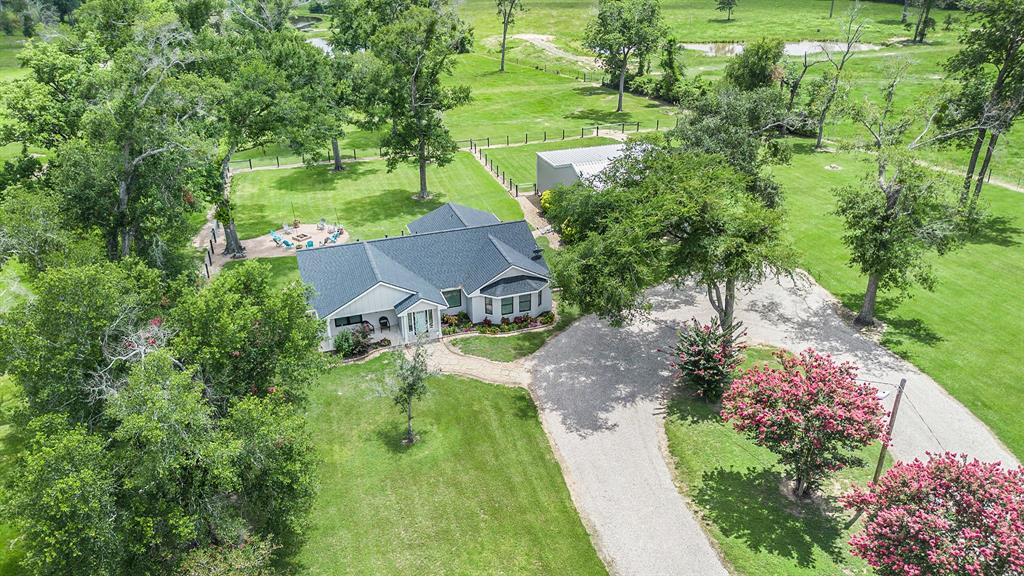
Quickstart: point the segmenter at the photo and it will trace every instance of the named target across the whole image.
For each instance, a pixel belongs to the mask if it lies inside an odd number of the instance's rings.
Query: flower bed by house
[[[391,340],[384,338],[373,342],[370,337],[370,331],[363,328],[355,330],[339,332],[334,339],[334,353],[341,356],[345,359],[356,359],[367,355],[375,349],[391,347]]]
[[[556,316],[551,312],[545,312],[535,317],[527,314],[508,318],[503,318],[500,323],[495,323],[488,319],[476,324],[472,323],[466,313],[461,312],[457,315],[442,315],[442,335],[449,335],[474,332],[482,334],[504,334],[553,324]]]

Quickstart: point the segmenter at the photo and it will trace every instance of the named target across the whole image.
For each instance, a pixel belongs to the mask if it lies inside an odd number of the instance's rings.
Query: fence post
[[[211,229],[212,237],[213,235],[213,242],[216,243],[217,241],[217,230],[216,221],[215,221],[214,225]]]
[[[515,196],[518,197],[519,195],[519,188],[518,183],[515,187]]]
[[[506,146],[509,146],[509,137],[510,136],[506,135]]]
[[[382,147],[379,147],[379,156],[383,157]]]
[[[624,121],[621,125],[621,132],[624,133],[625,131],[625,125]]]
[[[353,148],[353,160],[356,160],[357,158],[357,152],[355,148]]]
[[[599,132],[600,126],[598,125],[596,126],[595,127],[595,136],[599,136]]]
[[[658,131],[660,127],[660,119],[656,119],[656,131]]]
[[[528,139],[528,133],[529,132],[525,133],[525,137],[524,144],[528,144],[529,140]]]
[[[676,116],[675,123],[675,127],[678,128],[679,120],[678,116],[677,118]]]
[[[275,156],[277,167],[280,168],[280,161],[279,156]]]
[[[562,138],[560,139],[565,140],[565,131],[566,130],[562,129]]]
[[[475,149],[474,144],[474,143],[473,139],[470,139],[470,147],[471,151]]]
[[[487,142],[486,146],[489,148],[490,146],[490,138],[488,137],[486,138]]]
[[[252,161],[251,157],[248,161],[249,167],[251,171],[253,168]]]
[[[543,141],[546,142],[547,140],[546,130],[544,130],[543,133]]]
[[[581,139],[584,138],[584,131],[585,129],[581,127],[581,133],[580,137]]]
[[[209,267],[205,262],[204,265],[208,279],[211,277],[210,274]]]
[[[212,264],[212,254],[210,250],[207,250],[207,262],[210,264]]]
[[[209,242],[210,250],[214,250],[214,241],[213,239],[209,239]]]
[[[533,190],[536,195],[537,192],[537,185],[535,182],[533,185]]]
[[[636,132],[639,132],[640,128],[640,123],[638,120],[636,123]]]

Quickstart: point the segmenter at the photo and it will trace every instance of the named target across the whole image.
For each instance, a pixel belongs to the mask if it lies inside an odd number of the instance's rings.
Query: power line
[[[915,412],[919,418],[926,427],[933,438],[938,444],[943,451],[947,451],[943,444],[939,438],[918,409],[909,395],[906,395],[907,399],[911,407]]]

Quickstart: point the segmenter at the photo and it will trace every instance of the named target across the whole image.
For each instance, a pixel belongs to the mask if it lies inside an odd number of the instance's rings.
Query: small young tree
[[[696,319],[685,323],[678,333],[678,340],[672,352],[672,365],[677,371],[676,382],[693,390],[695,394],[713,402],[718,400],[724,391],[732,381],[741,362],[740,354],[744,347],[739,341],[743,334],[738,322],[723,330],[718,318],[713,317],[709,324],[702,324]]]
[[[414,402],[425,395],[428,390],[426,382],[431,373],[427,365],[427,354],[422,342],[417,342],[411,358],[403,354],[399,356],[397,368],[395,374],[395,385],[392,398],[395,404],[406,414],[407,420],[406,434],[403,440],[403,444],[410,445],[416,442],[417,438],[412,426]]]
[[[599,0],[598,12],[595,18],[587,27],[584,37],[584,45],[595,53],[609,73],[618,75],[618,100],[616,112],[622,112],[624,87],[630,59],[635,56],[641,59],[655,47],[665,31],[658,0]]]
[[[516,13],[526,10],[521,0],[496,0],[497,13],[502,19],[502,29],[501,54],[499,71],[505,72],[505,62],[507,35],[509,28],[514,25]]]
[[[734,428],[777,455],[788,476],[794,480],[793,496],[806,498],[828,474],[849,466],[863,464],[852,452],[875,441],[883,435],[885,412],[873,387],[856,382],[856,368],[847,362],[837,363],[830,357],[808,349],[796,356],[778,353],[783,368],[778,369],[762,366],[747,371],[733,383],[722,399],[722,417],[733,424]]]
[[[1005,469],[1000,465],[970,460],[964,455],[945,453],[931,456],[927,461],[899,462],[884,474],[877,483],[865,489],[855,489],[841,500],[847,508],[866,511],[864,528],[849,540],[854,554],[862,558],[882,576],[915,576],[927,574],[968,574],[976,576],[1004,576],[1024,573],[1024,474],[1021,469]]]
[[[736,7],[739,1],[735,0],[717,0],[717,5],[716,9],[719,11],[723,11],[727,12],[727,21],[731,21],[732,12]]]

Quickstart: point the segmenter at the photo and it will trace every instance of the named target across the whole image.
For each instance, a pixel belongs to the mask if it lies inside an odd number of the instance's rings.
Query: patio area
[[[327,244],[340,244],[348,242],[350,238],[348,230],[341,225],[325,224],[310,223],[297,226],[290,226],[288,230],[280,229],[274,230],[277,240],[269,232],[256,238],[241,241],[247,259],[294,256],[297,251]],[[211,277],[220,271],[227,262],[239,260],[223,253],[225,247],[223,227],[214,222],[207,224],[196,239],[196,248],[209,249],[214,239],[212,254],[204,259],[208,266]],[[333,242],[328,241],[333,238]]]

